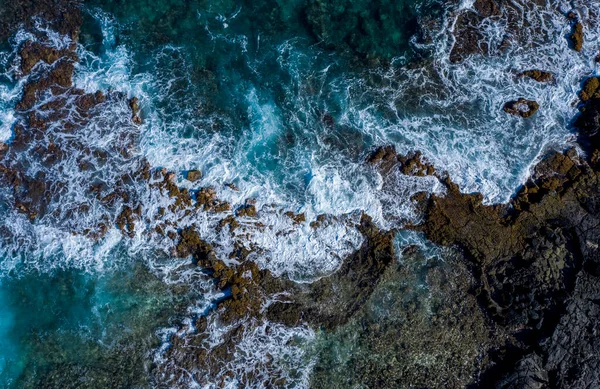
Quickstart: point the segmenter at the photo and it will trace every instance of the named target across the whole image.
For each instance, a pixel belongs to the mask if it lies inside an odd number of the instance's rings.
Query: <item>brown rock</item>
[[[191,170],[187,172],[186,179],[189,181],[194,182],[198,180],[202,177],[202,175],[201,171],[197,170]]]
[[[258,213],[255,206],[255,201],[251,200],[246,200],[246,203],[241,207],[236,210],[236,215],[240,217],[256,217]]]
[[[528,118],[532,116],[537,112],[539,108],[539,104],[537,102],[523,98],[519,98],[518,100],[514,101],[507,102],[503,107],[504,111],[512,115],[519,116],[523,118]]]
[[[583,49],[584,35],[583,26],[581,22],[577,21],[573,26],[573,29],[571,34],[569,37],[572,47],[575,51],[579,52]]]
[[[299,214],[295,214],[294,212],[289,211],[284,214],[284,215],[288,217],[294,221],[294,224],[300,224],[306,221],[306,218],[304,213]]]
[[[140,108],[139,107],[139,99],[136,97],[134,97],[129,100],[129,105],[131,109],[132,113],[132,121],[136,124],[142,124],[142,120],[140,116],[139,115]]]
[[[579,96],[582,102],[586,102],[591,99],[595,99],[600,98],[600,79],[597,77],[591,77],[586,79],[583,85],[583,87],[579,94]]]
[[[540,70],[536,69],[532,70],[523,71],[516,76],[521,77],[527,77],[539,82],[545,83],[546,82],[552,82],[556,79],[553,73]]]

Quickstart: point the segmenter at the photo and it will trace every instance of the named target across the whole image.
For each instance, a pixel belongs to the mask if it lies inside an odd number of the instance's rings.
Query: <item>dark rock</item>
[[[69,36],[71,39],[76,40],[79,34],[79,28],[82,22],[81,9],[82,0],[22,0],[20,1],[10,1],[3,3],[0,13],[0,39],[5,40],[21,25],[26,28],[30,28],[35,24],[36,20],[35,16],[49,24],[54,29],[61,34]]]
[[[547,371],[543,367],[543,361],[537,354],[531,354],[518,361],[515,367],[514,372],[500,382],[496,387],[499,389],[543,389],[549,387],[549,376]]]
[[[581,108],[581,114],[574,123],[581,141],[586,139],[587,161],[577,155],[574,148],[561,153],[552,152],[535,167],[533,175],[507,205],[483,206],[481,195],[463,194],[450,179],[446,179],[447,195],[417,198],[426,213],[423,225],[414,228],[424,231],[429,239],[443,245],[457,245],[472,263],[472,272],[480,281],[474,291],[487,315],[512,336],[505,345],[489,354],[489,364],[473,387],[527,388],[552,387],[565,388],[598,386],[598,349],[600,341],[595,324],[598,317],[598,275],[600,267],[600,173],[597,169],[598,142],[597,135],[600,128],[600,100],[592,97]],[[597,87],[594,81],[587,81],[586,88],[593,96]]]
[[[363,215],[359,229],[365,237],[365,241],[358,251],[346,258],[340,268],[334,273],[306,286],[300,285],[295,288],[300,291],[294,294],[293,305],[289,302],[275,303],[270,306],[267,312],[267,316],[271,321],[288,323],[297,319],[316,327],[322,327],[330,330],[346,323],[356,313],[369,297],[377,285],[384,272],[395,260],[393,242],[393,233],[379,230],[368,216]]]
[[[573,293],[559,322],[551,336],[542,342],[542,347],[548,357],[544,367],[551,373],[553,386],[560,388],[591,388],[600,387],[600,278],[589,274],[582,273],[578,278]]]
[[[451,62],[460,62],[472,55],[491,55],[504,52],[515,44],[528,48],[536,46],[541,39],[532,39],[532,34],[540,34],[542,37],[545,33],[537,24],[533,23],[527,18],[522,18],[522,9],[528,9],[532,11],[532,6],[542,10],[546,5],[546,0],[515,0],[511,1],[487,0],[476,0],[471,8],[459,10],[456,15],[452,33],[455,41],[451,50],[449,58]],[[496,45],[490,45],[490,39],[483,34],[485,24],[490,22],[501,22],[505,27],[505,32],[502,40]]]
[[[523,118],[528,118],[532,116],[536,113],[539,108],[539,104],[537,102],[523,98],[519,98],[518,100],[508,102],[504,105],[503,110],[508,113],[512,115],[519,116]]]
[[[596,98],[595,95],[599,92],[594,92],[594,97],[586,101],[585,104],[580,107],[580,113],[573,125],[579,130],[578,135],[578,142],[586,152],[589,163],[596,168],[600,167],[599,165],[600,159],[600,98]]]

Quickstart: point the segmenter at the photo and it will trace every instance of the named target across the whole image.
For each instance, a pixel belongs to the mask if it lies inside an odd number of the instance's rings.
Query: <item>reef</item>
[[[309,327],[324,341],[311,383],[313,388],[358,386],[377,387],[600,387],[600,320],[600,81],[594,77],[584,81],[579,116],[574,120],[583,154],[574,149],[547,154],[508,204],[485,205],[481,194],[463,194],[449,176],[425,160],[419,152],[400,156],[391,146],[376,148],[365,160],[384,176],[396,169],[407,176],[435,176],[447,188],[444,195],[417,193],[412,198],[423,218],[405,229],[420,232],[437,245],[458,248],[449,262],[427,260],[415,246],[397,254],[393,241],[397,231],[381,230],[366,213],[355,226],[363,237],[362,246],[344,259],[335,271],[305,283],[294,282],[285,275],[278,278],[252,260],[261,249],[243,243],[244,236],[234,234],[245,226],[262,229],[261,210],[252,198],[238,205],[222,201],[214,187],[197,187],[203,176],[197,169],[184,172],[190,188],[178,187],[176,172],[151,167],[146,160],[132,158],[143,114],[139,99],[114,92],[87,93],[72,86],[80,19],[79,4],[68,0],[49,8],[42,2],[23,2],[5,9],[19,22],[21,12],[57,21],[53,28],[73,41],[61,50],[45,44],[43,34],[22,44],[19,52],[21,77],[28,77],[18,109],[13,141],[0,149],[0,181],[12,190],[13,206],[34,223],[47,215],[59,218],[70,233],[100,240],[113,225],[128,239],[142,233],[163,237],[173,247],[172,257],[188,258],[212,280],[221,297],[205,313],[194,317],[193,332],[173,337],[165,355],[179,367],[157,366],[152,374],[173,381],[188,375],[202,384],[217,379],[224,383],[234,372],[223,368],[234,360],[237,342],[247,333],[263,326]],[[347,1],[339,5],[311,0],[307,18],[317,35],[330,45],[345,45],[361,54],[384,53],[404,38],[384,33],[396,25],[373,26],[364,20],[394,20],[403,7],[375,2],[367,16],[355,11]],[[61,210],[49,209],[50,198],[65,194],[67,183],[42,174],[29,176],[28,161],[56,167],[73,150],[79,151],[77,165],[82,173],[105,163],[109,152],[132,164],[132,170],[115,181],[95,180],[82,189],[91,199]],[[61,134],[82,131],[107,103],[128,106],[128,132],[110,150],[52,138],[51,127],[59,123]],[[509,11],[514,6],[489,0],[475,0],[474,10],[463,13],[457,20],[458,39],[450,59],[459,61],[471,54],[487,52],[476,27],[483,20]],[[216,247],[203,239],[200,229],[181,221],[198,213],[214,218],[220,232],[234,236],[235,248],[228,258],[218,257]],[[131,185],[143,182],[149,195],[162,196],[167,205],[148,215]],[[338,363],[333,352],[341,339],[359,344],[367,355],[355,355],[345,364]],[[504,111],[527,119],[539,109],[538,103],[521,98],[506,105]],[[102,207],[105,216],[86,227],[71,227],[67,220],[86,216],[90,207]],[[542,82],[554,81],[554,74],[530,69],[518,75]],[[264,379],[267,387],[285,387],[287,380],[271,368],[272,376]],[[306,215],[280,210],[296,226],[307,223]],[[316,230],[334,220],[332,215],[321,215],[309,225]],[[215,343],[208,328],[215,323],[223,329],[221,341]],[[251,385],[258,372],[246,372],[241,383]],[[54,388],[64,384],[58,376],[47,382]],[[331,21],[340,18],[349,21],[343,29]],[[580,29],[570,36],[577,50]],[[88,374],[86,369],[72,368],[75,372],[68,376]],[[383,36],[390,41],[372,41],[372,36]],[[428,285],[425,293],[414,285]],[[19,157],[26,150],[29,161]],[[68,115],[77,111],[76,121]]]
[[[523,17],[524,10],[531,9],[531,6],[550,7],[556,7],[556,5],[546,0],[517,0],[508,2],[497,0],[475,0],[470,7],[458,7],[453,16],[456,20],[453,29],[454,42],[449,57],[451,62],[461,62],[473,55],[495,55],[505,52],[507,48],[515,44],[521,47],[535,47],[543,44],[547,37],[542,25],[533,18]],[[584,25],[575,11],[565,13],[565,25],[571,25],[571,32],[565,36],[573,50],[581,51],[584,39]],[[502,22],[505,30],[501,39],[497,43],[486,39],[484,32],[486,25]]]
[[[423,223],[413,228],[424,232],[431,241],[447,246],[456,246],[462,249],[478,282],[474,292],[488,316],[512,336],[506,344],[491,353],[489,365],[476,385],[483,387],[544,387],[540,386],[522,386],[524,382],[544,382],[552,387],[592,387],[600,385],[598,349],[598,338],[591,322],[598,321],[597,301],[600,263],[599,237],[600,215],[599,201],[600,173],[597,169],[599,101],[594,98],[581,107],[582,113],[575,122],[582,140],[587,146],[587,159],[580,156],[575,149],[551,153],[535,167],[533,175],[507,205],[484,205],[480,194],[463,194],[447,176],[444,180],[448,193],[444,196],[433,195],[422,200],[420,205],[426,215]]]
[[[443,260],[425,257],[416,247],[408,247],[401,253],[402,261],[387,268],[372,295],[348,323],[320,336],[318,354],[319,360],[314,369],[310,386],[314,388],[373,387],[400,388],[426,387],[431,388],[458,388],[467,386],[486,362],[485,351],[500,343],[500,339],[504,334],[500,331],[492,331],[474,295],[468,291],[476,284],[459,253],[447,251]],[[347,349],[355,350],[348,354]]]
[[[62,35],[68,35],[75,41],[79,32],[79,27],[82,21],[82,17],[80,11],[81,0],[61,0],[53,1],[23,0],[21,1],[11,1],[3,2],[0,12],[0,18],[3,22],[0,26],[0,39],[4,41],[11,35],[18,26],[23,25],[27,27],[31,27],[41,20],[46,21],[51,21],[53,28]]]

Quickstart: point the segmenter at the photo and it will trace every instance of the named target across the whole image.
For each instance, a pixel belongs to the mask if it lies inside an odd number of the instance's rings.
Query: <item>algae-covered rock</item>
[[[588,100],[600,98],[600,79],[597,77],[590,77],[584,81],[582,90],[580,91],[579,96],[582,102],[587,102]]]
[[[582,22],[576,21],[573,26],[572,31],[569,37],[573,50],[579,52],[582,50],[584,41],[584,30]]]
[[[139,115],[140,110],[139,103],[139,99],[136,97],[134,97],[129,100],[129,105],[131,109],[132,113],[132,120],[136,125],[142,124],[142,120],[140,116]]]
[[[200,170],[189,170],[186,175],[186,179],[191,182],[195,182],[199,180],[202,176],[202,174]]]
[[[255,205],[256,201],[251,199],[247,200],[246,200],[245,204],[237,209],[236,211],[236,215],[240,217],[256,217],[258,214],[258,212]]]
[[[306,217],[304,213],[297,214],[293,212],[289,211],[287,212],[285,212],[284,215],[293,220],[295,224],[300,224],[305,222],[306,221]]]
[[[527,70],[519,73],[516,77],[525,77],[530,78],[536,81],[541,83],[554,82],[555,76],[553,73],[537,69]]]
[[[68,36],[72,39],[76,40],[79,34],[79,29],[82,22],[81,8],[82,0],[21,0],[19,1],[6,1],[2,3],[2,8],[0,12],[0,39],[5,40],[13,33],[15,28],[22,26],[29,28],[35,25],[36,21],[43,20],[49,23],[52,28],[59,33]]]
[[[381,172],[385,174],[390,172],[392,168],[398,165],[400,166],[400,170],[404,175],[417,176],[421,177],[429,175],[435,175],[436,171],[434,166],[426,161],[421,152],[417,151],[404,155],[397,154],[394,146],[388,145],[379,147],[372,152],[366,159],[368,163],[376,165]]]
[[[579,336],[582,327],[589,326],[591,318],[599,319],[600,313],[577,298],[584,293],[596,294],[588,280],[597,276],[600,262],[599,230],[600,222],[600,175],[597,170],[598,134],[600,127],[600,100],[592,97],[581,106],[581,114],[575,122],[581,144],[587,150],[587,161],[572,148],[562,153],[552,152],[536,165],[532,176],[507,205],[485,206],[480,195],[463,194],[449,178],[444,181],[447,191],[445,196],[433,195],[417,199],[426,213],[423,224],[414,228],[423,231],[429,239],[443,245],[460,247],[473,265],[473,273],[480,281],[474,291],[487,315],[513,338],[495,352],[488,354],[489,362],[474,387],[543,387],[544,382],[564,388],[594,386],[598,381],[596,371],[600,358],[594,358],[582,365],[583,354],[592,355],[600,343],[600,337],[588,332],[589,336]],[[596,82],[588,80],[585,85],[590,93],[595,93]]]
[[[456,388],[464,387],[475,381],[476,373],[485,363],[483,357],[488,349],[497,344],[494,333],[490,329],[475,296],[469,291],[476,283],[459,255],[449,251],[438,258],[426,258],[417,247],[402,253],[402,261],[387,268],[371,295],[350,321],[330,332],[321,332],[315,345],[318,357],[311,380],[311,388],[375,387],[388,388]]]

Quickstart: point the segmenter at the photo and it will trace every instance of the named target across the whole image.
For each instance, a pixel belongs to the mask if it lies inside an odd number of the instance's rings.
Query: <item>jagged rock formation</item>
[[[582,51],[584,40],[584,28],[582,23],[578,19],[577,15],[572,12],[568,16],[572,23],[572,31],[569,37],[572,49],[578,52]]]
[[[414,385],[440,387],[472,386],[509,388],[544,387],[599,387],[600,345],[598,334],[600,307],[600,102],[598,78],[588,79],[580,96],[584,104],[575,123],[586,159],[573,150],[551,154],[536,166],[534,174],[508,205],[486,206],[479,194],[462,194],[453,182],[418,155],[398,156],[391,147],[379,149],[367,159],[385,174],[396,166],[406,175],[435,175],[446,184],[446,196],[418,194],[412,197],[424,215],[423,224],[408,227],[423,232],[434,243],[461,248],[467,260],[456,262],[457,272],[427,269],[437,309],[433,319],[416,306],[400,305],[406,312],[401,322],[390,321],[379,327],[367,315],[367,308],[395,271],[409,278],[407,269],[396,269],[392,231],[381,231],[365,214],[357,227],[365,239],[360,249],[343,260],[341,267],[334,273],[309,284],[299,284],[274,276],[248,258],[251,250],[239,243],[230,258],[220,258],[193,226],[184,228],[162,217],[169,213],[188,216],[198,212],[222,215],[218,225],[232,234],[240,225],[240,218],[260,219],[260,211],[251,199],[233,211],[232,205],[219,199],[214,188],[187,189],[176,186],[175,173],[151,168],[142,157],[134,163],[135,169],[114,182],[90,182],[85,192],[106,210],[106,217],[83,229],[70,231],[94,239],[101,238],[113,224],[131,238],[146,221],[139,200],[130,189],[133,181],[146,183],[148,190],[166,195],[172,202],[155,214],[156,228],[148,233],[167,237],[175,246],[174,257],[190,257],[212,277],[224,297],[213,306],[221,325],[227,326],[225,341],[208,348],[207,316],[196,318],[196,333],[192,338],[174,337],[166,356],[196,374],[216,375],[233,356],[235,345],[244,333],[268,321],[289,326],[305,325],[328,334],[340,333],[360,324],[371,332],[361,333],[361,341],[375,353],[387,354],[390,347],[404,348],[407,359],[386,371],[381,363],[354,362],[356,383],[402,385],[408,375]],[[141,124],[139,101],[116,93],[87,94],[71,85],[76,55],[74,43],[60,50],[44,44],[42,35],[38,41],[27,41],[20,50],[22,76],[32,75],[17,106],[18,120],[12,142],[0,148],[0,180],[13,191],[14,207],[34,221],[54,211],[46,209],[52,197],[61,195],[67,184],[44,176],[29,176],[20,152],[52,168],[74,148],[81,152],[77,165],[82,172],[106,162],[106,150],[79,143],[59,144],[46,138],[51,123],[61,123],[64,133],[79,131],[107,104],[125,103],[131,109],[130,124]],[[497,16],[507,4],[488,0],[476,0],[474,12],[467,12],[457,21],[459,36],[452,54],[454,61],[485,50],[476,27],[483,18]],[[45,2],[27,2],[5,8],[16,15],[34,13],[56,21],[53,27],[76,42],[81,21],[77,2],[63,1],[51,7]],[[109,151],[128,160],[137,135],[134,125],[124,140]],[[59,212],[68,230],[68,219],[87,214],[90,204],[80,203]],[[528,117],[538,108],[533,102],[519,101],[508,107],[507,112]],[[435,366],[419,372],[421,348],[434,358]],[[541,82],[550,81],[550,74],[533,71],[522,74]],[[296,224],[307,223],[304,214],[285,213]],[[572,38],[575,50],[581,45],[577,23]],[[190,171],[186,177],[193,183],[201,178],[200,172]],[[310,224],[315,228],[328,221],[325,214]],[[189,374],[181,370],[161,372],[169,375]],[[285,382],[273,377],[273,386],[285,386]],[[77,121],[67,120],[71,111],[77,111]],[[45,116],[33,109],[40,102]],[[450,289],[443,283],[449,280],[458,289]],[[400,325],[402,336],[392,338]],[[48,104],[43,98],[49,94],[54,97]],[[322,370],[316,374],[327,382]]]
[[[600,207],[600,172],[596,169],[598,118],[598,100],[590,100],[582,109],[583,113],[575,123],[580,129],[580,137],[587,139],[589,146],[588,161],[581,158],[574,149],[561,153],[552,153],[536,166],[534,174],[508,205],[484,206],[480,194],[462,194],[450,179],[446,179],[447,195],[443,197],[433,195],[420,204],[426,213],[424,224],[414,227],[424,232],[430,240],[443,245],[456,245],[463,249],[479,282],[475,292],[486,312],[494,321],[513,334],[514,338],[492,355],[490,365],[479,383],[483,387],[537,387],[530,383],[547,381],[551,387],[592,387],[600,385],[600,376],[596,367],[600,362],[597,335],[588,324],[597,319],[597,287],[600,263]],[[582,364],[583,350],[593,350]]]
[[[545,38],[539,22],[534,20],[530,20],[531,15],[525,16],[527,11],[531,11],[532,7],[539,7],[540,11],[546,8],[554,8],[558,12],[563,12],[556,3],[545,0],[518,0],[512,1],[490,0],[475,0],[470,7],[460,8],[456,11],[456,21],[453,27],[453,35],[455,40],[449,56],[451,62],[460,62],[472,55],[480,54],[484,55],[497,54],[504,52],[510,46],[516,44],[522,47],[533,47],[544,42]],[[570,46],[577,51],[581,51],[584,40],[584,26],[576,12],[570,12],[565,15],[565,24],[571,26],[572,31],[565,38],[569,40]],[[493,43],[484,34],[485,26],[501,21],[504,26],[505,31],[500,41]],[[455,2],[462,5],[466,3],[460,2]]]

